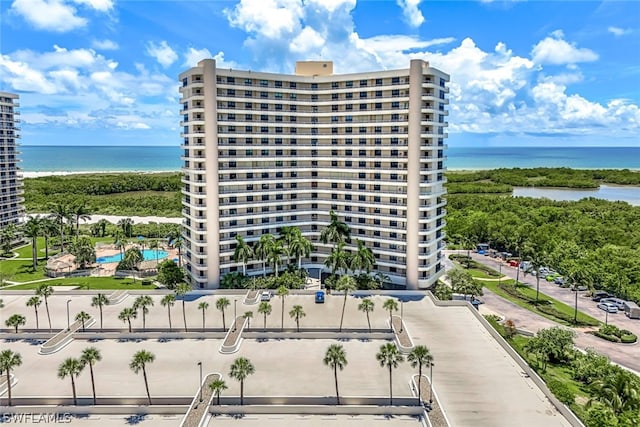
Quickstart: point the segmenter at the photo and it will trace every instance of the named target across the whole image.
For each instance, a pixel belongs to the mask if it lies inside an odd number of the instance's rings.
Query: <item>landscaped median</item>
[[[205,418],[214,395],[212,390],[208,385],[221,378],[220,373],[212,373],[207,375],[196,392],[196,393],[192,402],[179,427],[198,427],[202,425]]]
[[[39,354],[44,355],[52,354],[60,350],[70,343],[73,339],[73,334],[82,328],[85,329],[92,326],[97,321],[92,317],[83,323],[82,321],[77,321],[70,325],[70,329],[64,329],[52,337],[43,344],[39,350]]]
[[[394,332],[396,343],[398,347],[401,352],[407,354],[413,349],[414,345],[412,340],[400,316],[392,316],[392,322],[393,322],[391,326]]]
[[[637,342],[637,336],[628,330],[620,329],[614,325],[601,325],[599,330],[588,332],[600,338],[614,343],[633,344]]]
[[[242,340],[241,335],[247,321],[247,319],[239,315],[235,320],[234,324],[230,326],[229,330],[220,348],[220,352],[224,354],[231,354],[237,352],[240,346]]]

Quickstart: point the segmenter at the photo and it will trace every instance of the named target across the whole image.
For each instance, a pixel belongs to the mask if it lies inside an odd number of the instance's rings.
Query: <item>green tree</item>
[[[13,243],[16,238],[17,234],[17,227],[14,223],[10,223],[0,230],[0,243],[2,247],[3,253],[7,256],[12,256]]]
[[[334,277],[338,271],[346,272],[349,267],[349,253],[345,249],[345,243],[340,242],[332,249],[328,257],[324,260],[324,265],[330,268]]]
[[[45,284],[40,284],[36,289],[36,295],[41,297],[44,299],[47,315],[50,333],[52,331],[51,320],[48,304],[48,297],[53,294],[53,287],[49,285]]]
[[[612,410],[614,414],[619,415],[627,411],[640,411],[640,378],[627,371],[621,369],[617,369],[613,375],[604,376],[595,381],[590,387],[593,396],[590,403],[597,401],[601,403],[606,407]]]
[[[272,306],[269,302],[263,301],[259,304],[259,306],[257,312],[263,315],[263,329],[266,330],[266,322],[267,316],[271,314],[272,310]]]
[[[93,399],[93,404],[96,405],[96,394],[93,367],[97,362],[103,360],[100,352],[97,348],[93,347],[88,347],[83,350],[81,354],[80,361],[84,366],[89,366],[92,387]]]
[[[22,364],[22,359],[20,354],[12,351],[13,350],[4,350],[0,352],[0,374],[5,373],[6,377],[7,390],[8,396],[8,406],[12,406],[12,392],[11,375],[11,371]]]
[[[216,302],[216,308],[221,311],[223,324],[223,329],[225,329],[226,331],[225,313],[226,308],[230,306],[230,302],[228,298],[224,297],[220,297]]]
[[[284,315],[285,309],[284,310],[285,297],[289,295],[289,291],[286,287],[282,286],[281,286],[276,290],[276,294],[281,300],[281,330],[283,330],[284,320]]]
[[[79,224],[81,220],[91,220],[90,212],[91,213],[86,204],[86,201],[81,201],[70,208],[70,212],[72,217],[75,221],[76,229],[76,241],[79,236]]]
[[[247,330],[251,329],[250,328],[250,322],[253,317],[253,313],[252,311],[248,311],[244,313],[243,318],[246,319],[247,319]]]
[[[393,327],[393,323],[392,316],[394,311],[398,311],[398,304],[396,300],[392,298],[388,298],[383,304],[383,309],[389,311],[389,320],[391,329]]]
[[[42,219],[39,215],[29,217],[22,228],[22,233],[27,237],[31,239],[32,253],[32,265],[34,272],[37,268],[37,260],[38,256],[37,240],[40,236],[42,232]]]
[[[92,298],[92,301],[91,306],[94,307],[98,307],[99,311],[100,319],[100,329],[103,329],[103,308],[104,306],[109,304],[109,301],[107,297],[103,294],[100,293],[98,294]]]
[[[38,308],[41,305],[42,301],[37,295],[30,297],[26,304],[26,306],[30,307],[34,307],[36,323],[36,330],[39,330]]]
[[[213,394],[216,395],[217,400],[217,404],[219,407],[220,403],[220,396],[221,392],[228,389],[228,388],[224,380],[220,379],[217,379],[210,383],[209,387]]]
[[[139,263],[143,261],[144,259],[143,255],[140,249],[136,247],[134,247],[126,250],[124,254],[124,258],[120,261],[117,267],[118,270],[132,270],[137,268]]]
[[[342,331],[343,322],[346,305],[347,298],[349,293],[355,291],[357,288],[355,281],[352,277],[346,275],[341,277],[338,280],[336,287],[336,290],[343,292],[344,294],[341,317],[339,330]]]
[[[240,382],[240,404],[243,405],[244,387],[244,382],[247,377],[255,372],[255,367],[247,358],[241,357],[236,359],[233,363],[230,368],[229,376],[234,379]]]
[[[536,336],[528,341],[525,347],[525,351],[536,356],[536,360],[540,363],[543,371],[546,371],[547,363],[559,363],[567,360],[573,353],[573,339],[576,332],[559,327],[551,327],[553,328],[542,329],[537,332]]]
[[[262,261],[263,267],[263,277],[266,276],[266,264],[269,257],[275,244],[275,237],[270,234],[263,234],[256,245],[254,252],[255,256]]]
[[[132,331],[131,319],[138,317],[137,316],[137,311],[136,309],[132,307],[127,307],[129,308],[125,308],[118,314],[118,319],[124,322],[128,322],[128,329],[131,334]]]
[[[45,240],[45,259],[49,260],[49,239],[57,234],[58,228],[56,222],[50,217],[43,217],[41,220],[41,233]]]
[[[66,203],[55,203],[51,208],[52,212],[50,216],[58,225],[58,229],[60,234],[60,248],[61,252],[64,252],[64,222],[70,220],[70,209]]]
[[[149,311],[149,307],[153,306],[154,302],[150,295],[142,295],[138,297],[134,302],[133,307],[135,311],[141,310],[142,314],[143,326],[143,330],[146,329],[146,315]]]
[[[202,311],[202,328],[204,331],[205,327],[205,313],[209,306],[209,303],[205,301],[199,302],[198,309]]]
[[[389,276],[379,271],[374,274],[374,279],[378,285],[379,288],[384,288],[384,285],[391,282],[391,280]]]
[[[85,236],[76,237],[76,241],[71,245],[70,249],[70,253],[74,255],[76,259],[76,263],[79,264],[81,269],[86,268],[86,265],[96,262],[96,256],[95,247],[93,243],[89,237]]]
[[[267,261],[271,266],[272,264],[276,279],[278,276],[279,268],[282,256],[286,255],[286,251],[281,241],[276,240],[272,246],[270,251],[267,257]]]
[[[313,245],[307,238],[303,236],[300,230],[296,227],[291,227],[293,231],[292,232],[294,238],[289,244],[288,250],[289,254],[297,259],[298,269],[301,270],[302,268],[302,261],[303,257],[309,257],[313,249]]]
[[[179,283],[181,284],[178,284],[175,290],[176,297],[180,298],[182,302],[182,309],[185,331],[188,331],[187,327],[186,316],[185,298],[187,291],[188,293],[191,289],[191,288],[188,284],[184,283]]]
[[[91,317],[87,312],[83,311],[82,311],[78,313],[75,318],[75,321],[80,321],[82,325],[82,331],[85,332],[85,322],[92,318]]]
[[[305,317],[306,315],[301,305],[294,305],[290,311],[289,312],[290,317],[295,320],[297,327],[297,332],[299,332],[299,324],[300,318]]]
[[[323,361],[324,364],[332,368],[334,373],[334,378],[336,393],[337,404],[340,405],[340,397],[338,385],[338,374],[337,376],[338,369],[342,371],[347,364],[346,352],[343,346],[338,344],[330,345],[325,354]]]
[[[454,268],[448,272],[447,277],[448,277],[454,292],[462,294],[466,296],[469,295],[473,296],[482,295],[482,286],[474,280],[472,276],[466,271],[459,268]]]
[[[106,231],[107,226],[111,223],[105,219],[101,219],[96,223],[100,231],[100,237],[105,237]]]
[[[169,329],[172,330],[171,315],[171,307],[175,304],[176,298],[177,297],[173,294],[168,294],[164,296],[163,297],[160,302],[163,307],[167,307],[168,316],[169,324]]]
[[[368,329],[370,333],[371,331],[371,326],[369,313],[373,312],[375,305],[373,301],[369,298],[363,298],[361,303],[358,306],[358,310],[364,312],[366,315],[368,325]]]
[[[453,291],[452,290],[446,283],[439,281],[438,281],[435,287],[434,294],[439,300],[451,300]]]
[[[117,224],[121,228],[123,233],[127,238],[131,238],[133,234],[133,227],[134,223],[132,219],[130,218],[124,218],[120,220],[119,220]]]
[[[78,359],[71,358],[67,358],[59,365],[58,370],[58,376],[60,379],[64,379],[68,376],[71,380],[72,389],[74,405],[78,406],[77,405],[77,398],[75,381],[83,369],[84,367],[83,363]]]
[[[422,401],[421,396],[421,388],[422,370],[423,366],[426,367],[430,367],[433,361],[433,357],[427,347],[423,345],[419,345],[414,347],[408,355],[407,360],[413,368],[418,367],[418,404],[421,404]]]
[[[326,228],[321,232],[320,239],[323,244],[334,243],[334,248],[340,243],[348,242],[350,237],[350,230],[348,226],[345,222],[340,221],[337,214],[332,210],[329,213],[330,217],[330,221]]]
[[[250,245],[245,242],[242,236],[238,234],[235,236],[236,244],[233,257],[236,262],[240,261],[243,265],[243,275],[246,275],[246,265],[249,259],[253,258],[253,251]]]
[[[368,275],[375,264],[375,258],[373,253],[371,249],[365,246],[364,242],[358,239],[357,242],[357,248],[355,252],[350,256],[349,261],[349,268],[353,271],[360,271],[364,270]]]
[[[398,367],[400,363],[404,361],[404,359],[400,353],[397,347],[392,343],[388,343],[381,346],[379,351],[376,355],[376,358],[380,364],[381,368],[386,366],[389,370],[389,383],[390,401],[390,405],[393,405],[392,382],[392,370]]]
[[[184,273],[182,269],[178,266],[171,260],[166,260],[159,264],[158,269],[158,281],[166,285],[168,289],[173,289],[180,283],[184,281]]]
[[[23,316],[19,314],[12,314],[5,322],[6,327],[11,327],[15,328],[15,333],[17,334],[18,333],[18,329],[20,326],[24,326],[26,323],[26,318]]]
[[[133,370],[136,374],[140,371],[142,371],[145,385],[146,392],[148,399],[148,404],[151,405],[152,404],[151,400],[146,369],[147,366],[155,361],[155,355],[148,351],[144,350],[140,350],[134,354],[133,358],[129,365],[131,370]]]

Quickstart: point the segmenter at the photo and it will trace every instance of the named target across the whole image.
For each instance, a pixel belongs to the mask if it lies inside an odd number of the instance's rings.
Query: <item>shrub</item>
[[[550,390],[560,401],[566,405],[570,405],[575,403],[575,396],[573,392],[562,382],[558,380],[552,379],[547,384]]]
[[[505,321],[504,326],[504,334],[505,338],[509,339],[512,338],[517,334],[517,330],[514,321],[510,319],[509,319]]]
[[[635,343],[637,340],[637,336],[634,334],[625,334],[620,337],[620,341],[623,343]]]
[[[594,335],[600,338],[604,339],[608,341],[617,343],[620,342],[620,338],[614,335],[605,334],[599,331],[594,331],[593,334]]]

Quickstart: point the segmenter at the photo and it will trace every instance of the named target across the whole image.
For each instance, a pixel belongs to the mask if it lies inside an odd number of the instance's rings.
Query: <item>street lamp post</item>
[[[574,324],[577,324],[577,320],[578,302],[578,293],[577,286],[574,282],[574,286],[576,287],[575,292],[575,300],[574,319]]]
[[[502,265],[500,262],[499,267],[499,273],[498,282],[498,286],[500,286],[501,280],[501,275],[502,277],[501,271]]]
[[[403,310],[404,302],[405,301],[401,300],[401,320],[400,333],[404,332],[403,331]]]
[[[70,314],[69,305],[72,300],[68,299],[66,303],[67,324],[67,331],[70,331]]]
[[[203,401],[202,392],[202,362],[200,361],[197,363],[199,367],[199,401],[201,402]]]
[[[608,325],[608,310],[606,310],[605,313],[605,326]]]
[[[431,407],[433,400],[433,368],[434,364],[432,361],[430,364],[430,388],[429,403],[430,407]]]
[[[233,330],[235,333],[236,329],[236,319],[237,315],[236,308],[237,299],[234,299],[234,323]]]

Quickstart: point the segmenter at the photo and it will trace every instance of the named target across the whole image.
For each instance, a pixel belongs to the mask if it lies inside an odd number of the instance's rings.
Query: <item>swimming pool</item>
[[[161,250],[156,250],[146,249],[141,252],[145,261],[158,259],[159,260],[166,258],[168,256],[168,252]],[[109,263],[120,262],[122,259],[122,254],[118,254],[113,255],[109,256],[99,257],[95,260],[99,263]]]

